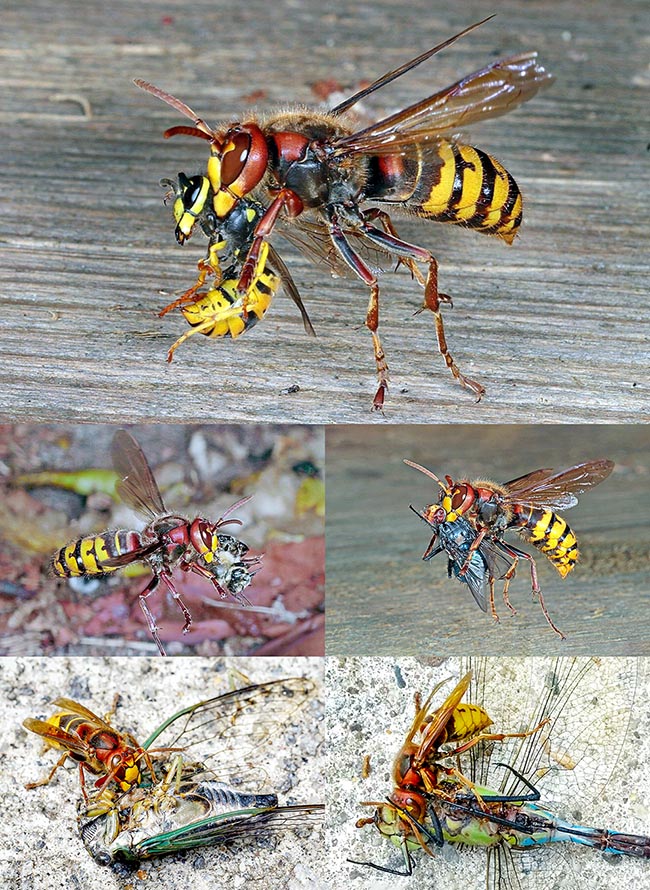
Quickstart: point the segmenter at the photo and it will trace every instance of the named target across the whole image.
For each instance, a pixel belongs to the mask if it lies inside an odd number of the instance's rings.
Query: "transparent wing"
[[[275,807],[258,814],[246,816],[229,824],[222,818],[208,818],[175,830],[154,835],[138,842],[131,847],[131,851],[136,858],[147,858],[171,852],[217,843],[225,843],[244,838],[250,838],[262,832],[287,830],[314,825],[324,812],[324,805],[313,804]]]
[[[114,468],[121,479],[116,488],[121,499],[139,513],[150,519],[167,512],[155,479],[144,454],[138,443],[130,433],[123,429],[118,429],[114,435],[111,451]]]
[[[604,481],[611,473],[614,467],[614,462],[607,459],[597,459],[580,464],[559,472],[551,469],[541,469],[505,483],[510,502],[529,506],[561,510],[569,509],[578,503],[578,496]]]
[[[525,786],[511,770],[497,764],[504,763],[516,770],[540,791],[542,806],[571,808],[575,813],[588,801],[599,796],[616,772],[619,755],[628,731],[636,693],[638,664],[634,658],[589,659],[585,658],[531,659],[490,658],[463,660],[460,670],[472,669],[472,679],[466,700],[483,706],[493,719],[492,732],[528,730],[547,720],[542,729],[524,739],[513,739],[477,745],[461,757],[461,769],[472,781],[510,795],[525,794]],[[500,846],[489,856],[486,886],[492,890],[512,890],[527,885],[526,870],[538,862],[550,875],[563,859],[560,850],[534,849],[522,854]]]
[[[293,245],[314,264],[339,278],[356,278],[355,274],[344,261],[334,246],[326,224],[317,218],[305,215],[289,220],[280,218],[274,230]],[[383,271],[391,264],[393,256],[371,246],[361,234],[353,229],[343,229],[346,239],[354,241],[354,249],[375,271]]]
[[[340,157],[356,154],[383,155],[416,154],[421,146],[431,141],[436,142],[444,135],[478,121],[503,115],[530,99],[544,86],[554,79],[537,61],[537,53],[529,52],[495,62],[463,78],[450,86],[379,121],[364,129],[340,138],[333,145],[333,155]]]
[[[185,756],[195,758],[208,767],[219,781],[251,791],[258,791],[268,780],[264,752],[291,723],[301,709],[307,704],[315,689],[314,681],[304,678],[291,678],[242,688],[191,706],[176,713],[157,728],[142,745],[146,750],[171,749],[185,751]]]

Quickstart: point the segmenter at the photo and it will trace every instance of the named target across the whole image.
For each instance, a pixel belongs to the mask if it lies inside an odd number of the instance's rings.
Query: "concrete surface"
[[[485,890],[486,852],[474,849],[456,850],[447,845],[432,860],[422,853],[414,854],[415,868],[411,878],[397,877],[345,862],[349,858],[402,869],[401,855],[372,826],[356,829],[356,820],[372,814],[372,808],[359,806],[361,801],[383,801],[392,789],[389,772],[413,718],[413,693],[420,690],[425,696],[442,678],[459,677],[459,661],[450,659],[441,665],[433,659],[327,658],[329,756],[328,765],[327,865],[325,875],[329,886],[358,890]],[[649,687],[646,660],[609,658],[595,662],[573,695],[550,739],[556,766],[562,750],[576,759],[575,769],[558,774],[557,769],[535,782],[542,793],[542,803],[555,802],[554,811],[587,825],[650,835],[649,787],[650,717],[647,706]],[[533,855],[512,853],[520,877],[493,887],[522,890],[636,890],[650,887],[650,862],[622,857],[605,857],[596,850],[558,843]],[[514,730],[530,720],[532,700],[549,671],[549,659],[495,659],[488,660],[488,681],[483,702],[497,727]],[[371,755],[371,774],[362,779],[363,756]],[[452,681],[439,691],[438,705],[453,687]],[[397,670],[404,687],[398,686]]]
[[[223,888],[312,888],[320,886],[315,863],[322,848],[318,828],[300,839],[291,831],[257,841],[239,842],[227,848],[208,847],[145,862],[136,870],[120,865],[103,869],[88,856],[77,833],[75,806],[80,792],[75,768],[60,769],[49,786],[26,791],[23,783],[42,778],[57,759],[52,749],[40,754],[40,739],[21,728],[24,717],[52,714],[51,700],[62,695],[80,701],[101,715],[109,709],[116,690],[123,696],[112,724],[131,731],[142,742],[162,720],[182,707],[227,691],[233,670],[241,671],[253,682],[300,675],[319,681],[323,661],[315,658],[258,659],[63,658],[5,658],[0,661],[0,797],[4,804],[0,833],[0,887],[18,890],[200,890]],[[323,794],[318,754],[323,730],[322,712],[316,698],[300,711],[299,731],[282,732],[264,756],[271,773],[284,774],[286,788],[280,800],[298,802],[322,802]]]

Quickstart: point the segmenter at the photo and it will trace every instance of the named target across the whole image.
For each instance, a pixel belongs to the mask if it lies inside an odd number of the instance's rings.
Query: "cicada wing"
[[[168,748],[184,751],[186,760],[190,756],[204,763],[219,780],[235,787],[258,792],[268,780],[264,752],[298,716],[300,710],[310,701],[316,688],[315,682],[307,678],[295,677],[241,688],[191,706],[178,712],[158,727],[142,745],[145,750]]]
[[[114,435],[111,451],[114,468],[120,477],[116,489],[121,499],[139,513],[151,519],[167,512],[156,482],[145,455],[134,437],[124,429],[118,429]]]
[[[133,858],[140,859],[149,858],[166,853],[190,849],[200,846],[227,842],[254,837],[261,832],[271,831],[275,832],[315,825],[324,812],[324,804],[309,804],[236,811],[227,815],[211,816],[183,827],[144,839],[130,846],[130,851]]]

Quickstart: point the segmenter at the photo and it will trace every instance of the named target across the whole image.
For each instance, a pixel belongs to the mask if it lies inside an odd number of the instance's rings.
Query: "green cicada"
[[[136,861],[201,846],[226,842],[264,832],[307,826],[314,823],[325,807],[321,804],[279,806],[277,794],[250,794],[230,788],[197,765],[185,764],[181,755],[174,755],[166,765],[166,776],[148,788],[141,786],[119,796],[101,792],[87,804],[80,801],[79,814],[79,828],[82,839],[89,853],[100,864],[108,864],[114,860]]]
[[[279,787],[288,788],[286,760],[296,746],[297,727],[300,722],[303,736],[310,731],[306,721],[307,704],[313,701],[316,683],[309,678],[294,677],[240,688],[180,710],[158,726],[141,745],[136,746],[139,767],[132,782],[117,782],[111,773],[78,806],[80,837],[97,862],[106,864],[115,859],[136,860],[254,834],[261,831],[313,825],[324,807],[320,804],[280,806],[275,792]]]

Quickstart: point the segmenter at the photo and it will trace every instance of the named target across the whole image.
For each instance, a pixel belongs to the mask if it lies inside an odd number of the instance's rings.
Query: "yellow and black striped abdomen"
[[[99,535],[83,537],[67,545],[55,554],[52,561],[52,570],[55,575],[62,577],[76,577],[105,574],[116,570],[119,566],[107,565],[107,562],[136,550],[142,547],[141,537],[136,531],[112,530]]]
[[[463,702],[456,707],[445,727],[447,735],[445,741],[449,743],[467,740],[490,726],[493,722],[485,710],[480,706]]]
[[[552,511],[535,508],[527,508],[515,507],[515,518],[511,523],[511,527],[517,527],[528,541],[548,557],[563,578],[574,568],[579,556],[576,537],[564,519]]]
[[[514,179],[498,161],[478,148],[444,140],[438,147],[439,164],[423,164],[420,171],[418,184],[408,205],[418,216],[473,228],[486,234],[494,234],[511,244],[522,222],[522,196]]]
[[[186,321],[193,327],[200,327],[200,332],[212,338],[229,337],[235,339],[251,327],[265,315],[280,284],[279,278],[267,271],[263,271],[254,280],[245,297],[237,291],[238,279],[229,279],[221,282],[219,286],[211,289],[195,302],[181,309]],[[244,302],[247,306],[244,315]]]

